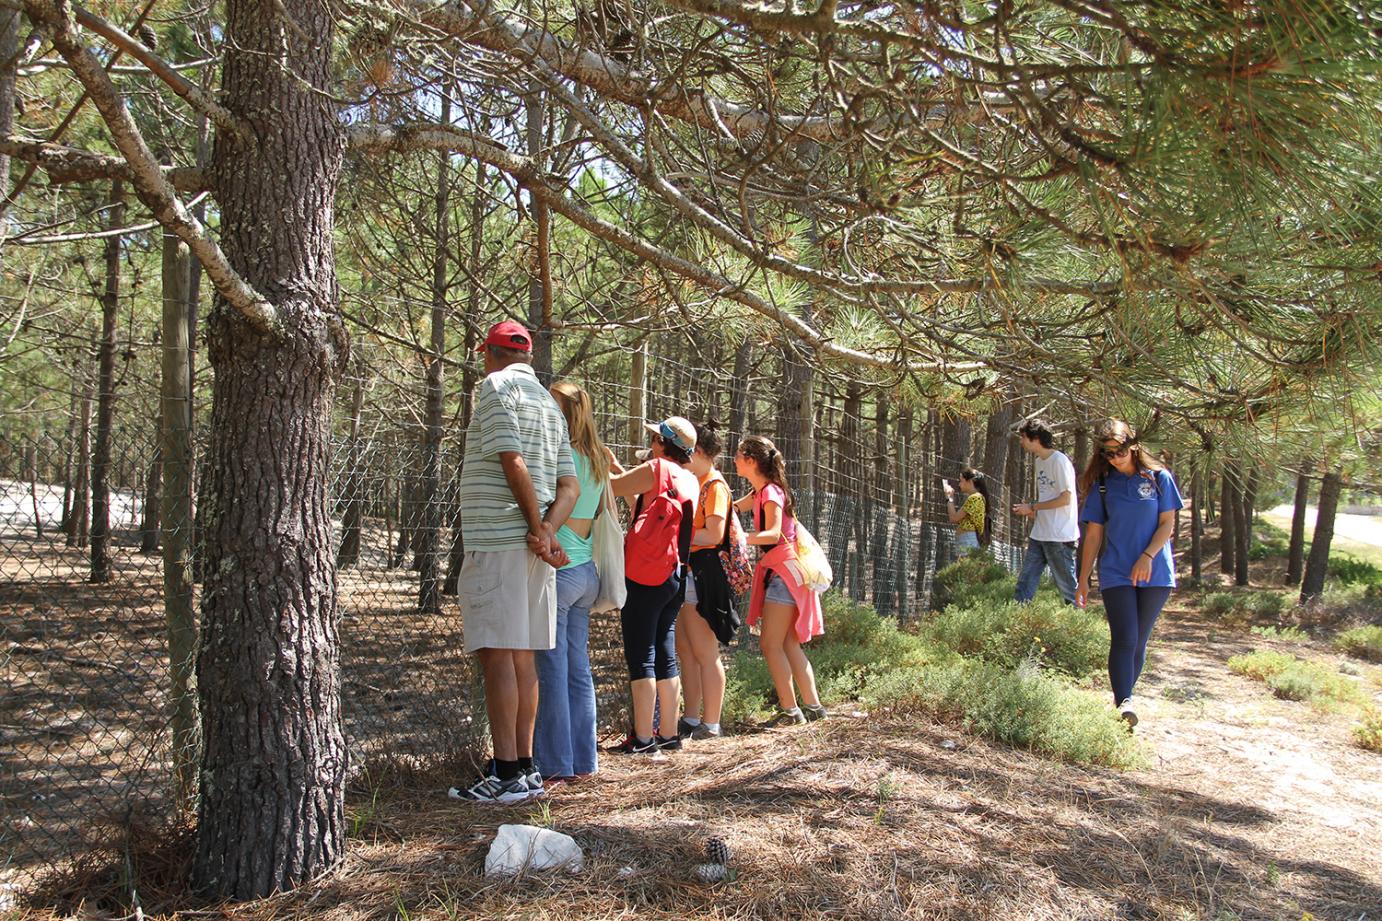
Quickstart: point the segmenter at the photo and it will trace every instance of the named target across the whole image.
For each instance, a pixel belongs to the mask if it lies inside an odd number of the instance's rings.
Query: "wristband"
[[[1150,554],[1145,551],[1140,555],[1147,557],[1149,560],[1154,562],[1154,557]]]

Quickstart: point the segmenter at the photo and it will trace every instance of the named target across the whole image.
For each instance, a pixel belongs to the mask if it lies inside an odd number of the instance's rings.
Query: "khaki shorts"
[[[556,570],[525,549],[467,552],[458,581],[458,592],[463,621],[465,652],[489,649],[549,650],[555,647],[556,613]]]

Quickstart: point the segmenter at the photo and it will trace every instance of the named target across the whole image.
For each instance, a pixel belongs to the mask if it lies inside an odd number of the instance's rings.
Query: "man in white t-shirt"
[[[1025,421],[1017,430],[1022,449],[1036,457],[1037,501],[1013,505],[1015,515],[1034,519],[1024,563],[1016,585],[1015,600],[1026,603],[1035,596],[1042,573],[1048,567],[1058,590],[1067,602],[1073,604],[1076,590],[1075,549],[1079,539],[1078,508],[1074,466],[1067,456],[1054,448],[1053,432],[1046,421],[1039,419]]]

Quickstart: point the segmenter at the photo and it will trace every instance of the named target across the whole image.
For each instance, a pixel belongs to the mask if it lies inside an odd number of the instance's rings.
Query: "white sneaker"
[[[1133,707],[1133,703],[1132,698],[1128,698],[1118,705],[1120,718],[1126,722],[1130,732],[1138,723],[1138,717]]]
[[[520,775],[508,780],[502,780],[493,775],[482,777],[468,788],[453,787],[448,790],[448,797],[474,802],[509,805],[524,802],[534,795],[524,776]]]

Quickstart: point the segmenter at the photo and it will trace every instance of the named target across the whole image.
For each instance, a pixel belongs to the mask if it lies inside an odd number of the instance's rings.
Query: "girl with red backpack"
[[[626,499],[636,496],[633,520],[625,539],[626,602],[621,611],[621,625],[633,707],[633,730],[615,751],[631,754],[650,754],[658,750],[682,748],[676,728],[680,712],[680,681],[675,646],[675,623],[685,595],[685,583],[699,486],[695,475],[685,468],[696,445],[696,429],[687,419],[673,416],[656,425],[646,424],[652,435],[648,461],[627,471],[616,466],[610,484],[612,495]],[[653,723],[655,702],[660,710],[663,735],[655,734]]]
[[[813,670],[801,646],[825,631],[819,597],[797,560],[797,528],[791,491],[786,481],[785,460],[769,439],[752,434],[742,440],[734,459],[737,473],[751,483],[754,492],[735,503],[736,510],[754,509],[754,530],[747,534],[747,542],[765,550],[755,570],[748,622],[752,626],[761,622],[760,647],[777,691],[780,710],[771,722],[773,726],[797,725],[827,716],[817,694]],[[800,690],[803,706],[798,707],[796,691]]]

